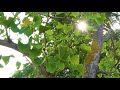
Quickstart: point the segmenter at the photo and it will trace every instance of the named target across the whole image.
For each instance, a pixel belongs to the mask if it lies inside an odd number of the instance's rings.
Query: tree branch
[[[0,38],[0,45],[8,47],[16,50],[20,52],[17,46],[17,44],[11,41],[8,42],[8,40],[1,40]],[[21,53],[22,53],[22,52],[21,51]]]
[[[111,35],[111,30],[109,30],[108,33],[108,35],[103,38],[103,42],[108,41],[110,39]]]
[[[99,74],[100,73],[108,75],[109,73],[103,70],[98,70],[97,74],[98,73]]]
[[[77,23],[77,22],[71,19],[66,16],[64,17],[52,16],[48,15],[50,16],[46,15],[44,15],[48,18],[54,19],[52,18],[57,19],[66,19],[70,21],[74,24]]]
[[[0,38],[0,45],[5,46],[11,48],[20,52],[25,56],[29,57],[29,54],[27,53],[22,53],[18,48],[16,43],[12,42],[12,41],[11,39],[9,43],[8,40],[1,40]],[[42,73],[45,77],[44,73],[41,72],[46,72],[45,75],[47,72],[44,66],[42,65],[40,65],[41,69],[40,68],[41,75]],[[47,78],[51,78],[49,75]],[[44,68],[43,69],[43,67],[44,67]]]

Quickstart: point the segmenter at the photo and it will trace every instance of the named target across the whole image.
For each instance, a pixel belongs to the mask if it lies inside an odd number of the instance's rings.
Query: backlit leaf
[[[1,63],[0,66],[0,68],[3,68],[4,67]]]
[[[52,35],[53,33],[53,31],[49,30],[47,30],[46,33],[48,35]]]
[[[5,64],[8,64],[9,62],[10,56],[2,56],[2,58]]]
[[[71,60],[70,60],[72,64],[77,64],[75,65],[79,64],[79,55],[75,55],[71,57]]]
[[[72,12],[71,14],[75,17],[77,17],[79,14],[79,12]]]
[[[21,65],[22,64],[18,61],[17,60],[16,65],[17,69],[19,69]]]

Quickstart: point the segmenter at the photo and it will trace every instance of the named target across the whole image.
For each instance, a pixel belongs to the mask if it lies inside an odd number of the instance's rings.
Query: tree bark
[[[103,25],[102,25],[98,27],[97,26],[97,30],[94,34],[94,40],[95,38],[98,43],[100,47],[99,51],[95,54],[93,59],[95,60],[91,60],[94,62],[87,64],[85,62],[84,66],[85,64],[84,73],[84,78],[96,78],[97,73],[98,69],[98,64],[101,53],[103,40]]]

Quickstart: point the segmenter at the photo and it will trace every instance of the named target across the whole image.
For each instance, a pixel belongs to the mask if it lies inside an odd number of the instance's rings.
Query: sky
[[[10,48],[4,47],[5,46],[0,46],[0,55],[6,56],[9,55],[14,55],[14,59],[13,57],[11,57],[9,62],[6,66],[2,60],[0,60],[0,62],[3,66],[4,64],[4,68],[0,68],[0,78],[8,78],[17,70],[16,67],[16,61],[22,62],[20,63],[23,64],[27,63],[26,58],[22,56],[22,54],[17,51]],[[21,65],[20,70],[22,70],[23,69],[23,65]]]
[[[22,66],[21,64],[20,70],[24,69],[23,68],[23,64],[27,63],[27,61],[25,57],[23,57],[22,53],[19,52],[10,48],[4,47],[5,46],[0,46],[0,55],[14,55],[14,59],[13,57],[9,59],[11,60],[9,62],[6,66],[2,60],[0,60],[0,62],[3,66],[4,64],[4,68],[0,68],[0,78],[8,78],[12,76],[12,74],[15,74],[13,73],[17,70],[16,67],[16,61],[17,61],[21,62]],[[22,43],[26,44],[27,42],[28,44],[28,37],[23,34],[19,35],[15,33],[14,34],[11,30],[10,34],[13,42],[17,43],[18,40],[17,40],[19,37],[22,38]],[[22,22],[22,21],[25,16],[25,12],[23,12],[17,17],[19,17],[21,22]],[[4,15],[8,17],[6,18],[14,16],[9,12],[5,12]],[[119,23],[115,23],[114,26],[116,29],[120,29],[120,27]],[[84,23],[82,23],[80,24],[79,25],[83,24],[81,25],[84,26],[86,25]],[[46,18],[43,18],[43,21],[46,21]],[[0,38],[1,39],[2,39],[1,35]],[[17,20],[16,23],[18,23]],[[19,27],[20,29],[20,26]]]

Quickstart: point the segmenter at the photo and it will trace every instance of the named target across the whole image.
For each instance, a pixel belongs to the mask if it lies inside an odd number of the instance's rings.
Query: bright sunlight
[[[77,27],[80,31],[85,32],[87,29],[87,23],[84,21],[78,21],[77,26]]]

